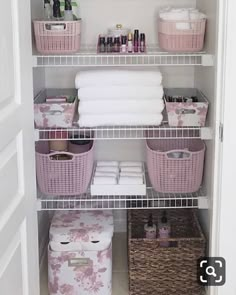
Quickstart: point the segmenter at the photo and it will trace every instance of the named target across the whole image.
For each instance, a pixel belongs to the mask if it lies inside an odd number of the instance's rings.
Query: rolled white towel
[[[115,177],[103,176],[96,176],[95,178],[94,176],[93,183],[93,184],[102,185],[116,185],[117,183],[117,179]]]
[[[126,176],[123,177],[123,176],[119,178],[119,184],[122,185],[128,185],[135,184],[139,185],[143,184],[143,178],[141,177],[129,177],[131,176],[127,177],[128,176],[124,177]]]
[[[134,167],[141,167],[143,166],[143,162],[135,161],[121,161],[119,165],[121,167],[128,167],[126,166],[131,167],[129,166]]]
[[[133,70],[111,69],[107,70],[92,70],[82,71],[76,74],[75,82],[76,88],[91,86],[95,86],[124,85],[130,85],[157,86],[161,84],[162,80],[162,75],[159,70]]]
[[[121,172],[120,175],[120,177],[143,177],[143,173],[137,172]]]
[[[97,115],[93,114],[83,114],[79,116],[79,120],[78,122],[80,127],[85,127],[106,126],[112,126],[110,125],[117,126],[123,125],[126,126],[142,126],[153,125],[157,126],[161,124],[163,117],[161,113],[159,114],[145,114],[142,113],[138,114],[101,114]]]
[[[121,172],[129,172],[142,173],[143,172],[142,167],[120,167]]]
[[[101,101],[102,100],[119,100],[117,101],[124,100],[151,100],[161,98],[163,97],[163,85],[149,86],[145,86],[141,83],[140,85],[134,85],[136,86],[128,85],[115,85],[111,86],[107,85],[101,86],[98,85],[94,86],[83,87],[78,90],[78,96],[80,101],[97,100]]]
[[[109,177],[113,177],[117,178],[117,176],[118,174],[111,172],[101,172],[97,171],[99,172],[95,172],[95,177],[100,176]]]
[[[97,164],[97,166],[105,166],[114,167],[112,166],[118,167],[119,164],[118,161],[98,161]]]
[[[162,97],[155,99],[145,100],[145,98],[142,100],[127,100],[123,101],[119,100],[103,100],[99,101],[91,100],[81,100],[79,104],[78,109],[79,114],[104,114],[109,113],[107,114],[115,113],[113,114],[130,113],[144,113],[157,114],[162,112],[164,108],[164,102]]]
[[[193,20],[197,20],[206,19],[207,17],[206,15],[198,11],[190,11],[190,19]]]
[[[108,172],[118,174],[119,172],[119,168],[114,166],[108,167],[110,166],[99,166],[98,168],[97,166],[95,172]]]

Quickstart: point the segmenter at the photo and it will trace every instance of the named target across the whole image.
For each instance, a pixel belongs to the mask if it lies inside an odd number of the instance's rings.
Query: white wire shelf
[[[148,188],[146,196],[92,196],[88,193],[78,196],[46,196],[40,193],[38,195],[38,211],[65,210],[85,210],[108,209],[140,209],[163,208],[191,208],[208,209],[208,203],[206,195],[203,189],[201,189],[197,192],[189,194],[169,194],[157,193],[153,188]]]
[[[86,135],[87,139],[103,140],[124,139],[144,139],[151,138],[156,139],[160,138],[171,139],[187,138],[191,138],[195,139],[200,138],[205,140],[212,139],[212,132],[211,128],[207,127],[199,128],[201,127],[170,127],[167,122],[163,122],[161,126],[117,126],[86,128],[76,128],[62,129],[58,128],[50,129],[35,129],[35,141],[43,141],[59,139],[64,140],[73,139],[77,140],[81,136],[80,140],[84,140],[81,135]]]
[[[193,66],[197,65],[202,66],[211,66],[214,64],[214,60],[213,56],[204,52],[188,53],[176,53],[164,52],[159,49],[157,45],[152,45],[148,47],[146,53],[128,54],[124,54],[120,53],[116,54],[106,54],[102,53],[98,54],[95,46],[84,45],[78,54],[66,55],[41,55],[37,53],[33,55],[33,67],[56,67],[61,66],[65,67],[70,66],[68,67],[78,66],[82,67],[99,66],[107,66],[105,67],[114,66],[141,66],[139,65],[148,66],[162,66],[160,65],[171,66],[173,65],[178,66]]]

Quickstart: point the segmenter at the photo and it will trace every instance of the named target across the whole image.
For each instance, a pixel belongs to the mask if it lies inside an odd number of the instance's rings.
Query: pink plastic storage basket
[[[187,139],[171,140],[167,139],[157,140],[147,140],[147,164],[150,180],[153,187],[156,191],[164,193],[191,193],[197,191],[200,187],[202,180],[204,162],[205,146],[203,141],[196,139]]]
[[[186,21],[171,21],[160,19],[158,21],[158,37],[160,49],[161,48],[168,51],[179,52],[193,52],[203,50],[205,31],[206,23],[206,19]]]
[[[76,195],[85,193],[88,187],[92,175],[93,167],[93,144],[89,151],[83,153],[75,154],[67,152],[61,152],[49,153],[49,146],[48,142],[39,142],[36,147],[36,172],[38,185],[42,193],[53,195]],[[72,158],[68,160],[56,160],[51,158],[56,155],[66,155]]]
[[[34,21],[34,30],[36,42],[36,47],[39,52],[43,54],[60,54],[75,53],[79,51],[80,47],[80,43],[81,21],[79,20],[75,21],[64,21],[60,22],[46,21]]]

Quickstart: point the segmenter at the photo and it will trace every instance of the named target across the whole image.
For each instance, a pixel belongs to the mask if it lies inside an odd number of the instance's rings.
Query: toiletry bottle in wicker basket
[[[148,239],[156,239],[156,226],[157,225],[153,224],[153,221],[152,214],[150,214],[148,219],[148,223],[144,225],[145,237]]]
[[[170,235],[170,224],[167,217],[166,210],[165,212],[164,210],[163,215],[159,223],[158,224],[158,228],[159,238],[164,240],[160,242],[160,246],[163,247],[169,247],[169,241],[165,239],[168,239]]]

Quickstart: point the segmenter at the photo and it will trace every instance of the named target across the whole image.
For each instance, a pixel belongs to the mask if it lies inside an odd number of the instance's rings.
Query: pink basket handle
[[[166,153],[165,155],[168,160],[190,160],[192,157],[192,153],[187,150],[181,149],[174,149],[176,150],[171,150],[167,152]],[[177,157],[178,154],[182,154],[186,155],[186,157],[180,158]],[[176,154],[176,157],[171,156],[171,154]]]
[[[196,113],[196,109],[190,109],[180,108],[182,109],[176,109],[175,112],[177,115],[194,114]]]
[[[73,161],[73,159],[75,155],[72,153],[63,151],[61,152],[57,151],[59,152],[54,152],[47,155],[47,156],[49,159],[49,161],[54,161],[52,162],[59,161]],[[55,160],[51,159],[52,156],[56,156],[57,155],[66,155],[71,157],[71,159],[65,160]]]
[[[68,30],[67,29],[67,24],[65,23],[56,22],[54,23],[45,23],[44,25],[44,29],[47,31],[57,31],[59,32]],[[50,28],[53,26],[63,26],[63,29],[58,30],[54,30]]]

